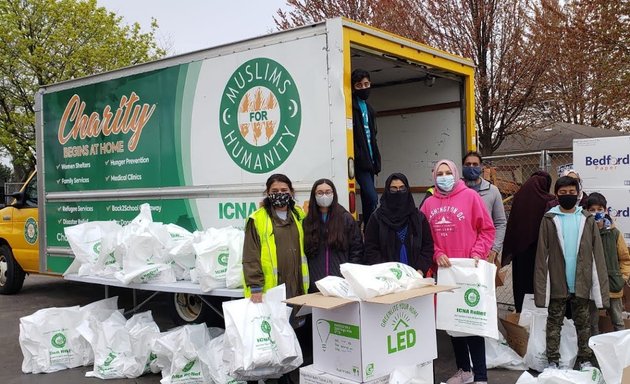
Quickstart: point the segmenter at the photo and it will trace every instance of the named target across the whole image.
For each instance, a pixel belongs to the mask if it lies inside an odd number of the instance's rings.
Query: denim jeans
[[[485,341],[483,337],[479,336],[469,336],[465,337],[451,337],[457,366],[458,369],[462,369],[464,371],[471,371],[470,363],[472,359],[472,371],[474,375],[474,381],[487,381],[487,373],[485,349]]]
[[[355,178],[360,187],[361,198],[363,219],[364,226],[366,226],[372,213],[376,208],[378,200],[378,196],[376,190],[374,180],[374,175],[370,172],[357,170]]]

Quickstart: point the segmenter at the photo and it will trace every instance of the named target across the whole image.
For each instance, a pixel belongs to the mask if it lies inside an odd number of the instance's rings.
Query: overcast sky
[[[148,31],[152,17],[157,19],[159,27],[156,38],[161,47],[169,48],[169,54],[180,54],[261,35],[276,29],[273,17],[279,8],[288,9],[285,0],[97,0],[98,5],[102,6],[124,18],[125,22],[129,24],[136,22],[140,23],[144,31]]]

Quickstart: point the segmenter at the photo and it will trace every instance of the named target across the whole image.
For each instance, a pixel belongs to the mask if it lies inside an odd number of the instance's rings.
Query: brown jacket
[[[630,254],[628,246],[626,244],[621,232],[617,238],[617,251],[619,263],[620,271],[622,275],[624,280],[627,281],[630,277]],[[622,298],[624,290],[622,289],[620,292],[616,293],[610,292],[610,298]]]
[[[537,307],[548,307],[550,299],[566,298],[569,294],[565,270],[564,247],[560,219],[556,213],[548,212],[543,217],[540,227],[538,245],[535,263],[534,286],[535,303]],[[575,283],[575,296],[593,300],[598,308],[609,308],[609,284],[602,243],[598,228],[592,215],[586,211],[582,211],[580,218],[580,232],[577,236],[580,240],[578,248]]]

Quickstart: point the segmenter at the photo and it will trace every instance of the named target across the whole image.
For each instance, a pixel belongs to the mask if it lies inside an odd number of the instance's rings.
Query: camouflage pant
[[[588,361],[594,363],[594,357],[593,352],[588,345],[588,341],[591,335],[590,322],[589,300],[575,297],[573,294],[565,299],[550,299],[546,329],[546,354],[549,363],[559,363],[560,357],[559,351],[561,335],[561,330],[566,310],[566,305],[570,304],[573,320],[577,331],[578,347],[577,364]]]

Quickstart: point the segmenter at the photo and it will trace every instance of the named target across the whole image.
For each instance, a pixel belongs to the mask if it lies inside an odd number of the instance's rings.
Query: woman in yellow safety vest
[[[251,297],[252,302],[260,303],[264,292],[271,288],[285,283],[287,299],[307,293],[309,286],[309,277],[307,260],[304,251],[304,236],[302,224],[305,214],[301,208],[295,205],[294,192],[290,179],[282,174],[274,174],[268,178],[262,207],[255,211],[248,219],[246,224],[243,257],[243,268],[245,283],[244,293],[246,297]]]

